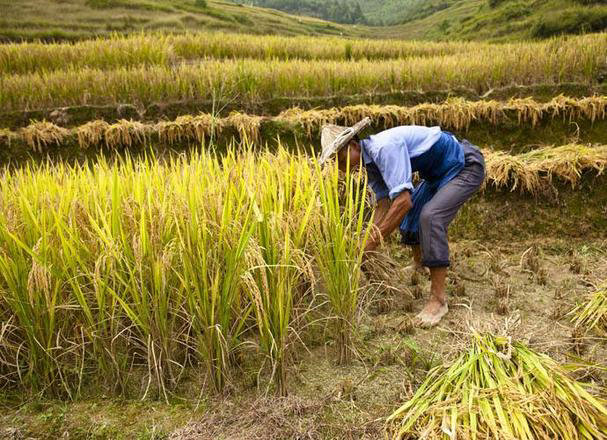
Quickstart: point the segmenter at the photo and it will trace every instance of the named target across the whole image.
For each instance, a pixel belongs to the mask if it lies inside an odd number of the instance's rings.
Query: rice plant
[[[256,243],[250,254],[250,268],[247,279],[252,302],[254,307],[261,346],[270,363],[277,394],[284,396],[288,393],[286,371],[289,353],[288,349],[293,337],[291,324],[294,304],[297,300],[298,286],[306,272],[310,273],[306,259],[305,242],[310,218],[316,205],[316,192],[311,184],[312,173],[308,171],[303,177],[297,170],[297,162],[292,158],[285,158],[285,152],[281,151],[278,156],[283,156],[282,166],[285,172],[277,172],[266,158],[262,158],[255,167],[261,172],[256,190],[263,195],[255,203],[254,208],[257,214]]]
[[[351,335],[358,309],[358,302],[361,267],[365,244],[368,238],[372,223],[365,223],[365,196],[366,180],[361,168],[354,176],[347,172],[340,192],[339,171],[335,162],[326,179],[320,179],[321,214],[317,225],[316,260],[325,281],[328,298],[335,317],[335,335],[339,355],[337,360],[341,365],[351,362],[353,349]],[[343,204],[338,196],[343,193]]]
[[[537,194],[550,185],[556,177],[574,187],[579,184],[584,172],[593,170],[600,176],[607,168],[607,150],[601,146],[597,147],[571,144],[554,148],[546,147],[533,150],[516,156],[497,151],[485,154],[487,178],[485,184],[500,188],[508,188],[512,191],[518,189],[523,192]]]
[[[49,146],[57,146],[63,144],[70,131],[68,130],[46,121],[36,121],[21,130],[22,137],[27,144],[32,150],[41,152],[42,151]]]
[[[195,181],[196,175],[186,171],[182,188],[188,192],[182,195],[186,203],[188,217],[180,217],[178,224],[178,240],[183,270],[178,276],[186,293],[187,311],[192,320],[193,331],[197,346],[197,352],[206,365],[208,374],[216,390],[221,391],[230,372],[234,351],[238,348],[250,308],[242,299],[241,280],[245,270],[245,253],[254,230],[254,224],[250,205],[241,182],[231,182],[225,187],[216,187],[217,180],[227,179],[230,168],[221,168],[219,159],[215,157],[207,162],[207,168],[202,181]],[[237,167],[237,161],[230,152],[223,160],[225,164],[230,163]]]
[[[570,378],[564,369],[548,356],[538,353],[519,342],[512,342],[510,338],[476,333],[472,336],[471,347],[463,353],[449,366],[437,366],[429,372],[427,377],[410,400],[388,417],[388,436],[395,439],[415,439],[420,438],[435,439],[454,438],[477,439],[594,439],[607,437],[607,408],[604,400],[589,393],[584,385]]]

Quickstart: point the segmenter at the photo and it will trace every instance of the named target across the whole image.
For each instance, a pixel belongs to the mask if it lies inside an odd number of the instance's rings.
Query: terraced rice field
[[[387,434],[392,438],[529,438],[599,439],[607,437],[604,322],[606,318],[607,144],[607,35],[599,34],[515,44],[394,42],[329,38],[246,37],[227,34],[156,35],[152,34],[64,44],[9,44],[0,46],[0,388],[4,393],[0,435],[133,438],[153,428],[160,438],[379,438]],[[406,270],[410,255],[392,236],[377,255],[362,254],[374,213],[363,172],[344,178],[333,165],[322,169],[317,162],[320,127],[327,123],[352,124],[367,116],[374,121],[368,133],[405,124],[438,125],[479,146],[486,158],[487,176],[483,190],[462,209],[451,229],[454,263],[448,279],[452,313],[438,330],[413,329],[410,317],[428,291],[428,281]],[[126,422],[100,395],[135,412],[133,398],[155,407],[128,434],[112,429]],[[87,420],[91,427],[83,433],[78,404],[104,418]],[[47,408],[29,408],[28,398]],[[54,414],[67,401],[62,417]]]

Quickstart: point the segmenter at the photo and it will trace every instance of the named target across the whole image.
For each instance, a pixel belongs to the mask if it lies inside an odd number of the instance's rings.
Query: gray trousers
[[[422,257],[422,264],[427,267],[449,267],[448,227],[462,205],[477,192],[482,184],[485,174],[485,167],[483,154],[474,146],[465,140],[460,142],[464,150],[465,158],[465,166],[459,174],[439,190],[424,206],[421,212],[419,227],[419,235]]]

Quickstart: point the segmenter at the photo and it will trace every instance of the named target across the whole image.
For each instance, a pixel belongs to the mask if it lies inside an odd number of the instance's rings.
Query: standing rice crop
[[[358,299],[362,259],[372,223],[365,223],[365,201],[366,176],[361,169],[353,175],[347,172],[342,183],[339,179],[339,171],[335,162],[326,179],[320,179],[320,193],[321,211],[317,227],[316,260],[325,281],[328,298],[335,317],[335,335],[339,354],[338,361],[341,365],[350,362],[353,350],[351,336],[358,310]],[[343,193],[342,201],[338,196]]]
[[[600,33],[574,37],[568,36],[544,41],[494,44],[481,42],[444,42],[358,39],[331,37],[279,36],[260,36],[211,32],[201,32],[183,35],[144,34],[95,39],[70,43],[17,43],[0,45],[0,74],[21,74],[39,72],[49,72],[71,68],[75,69],[88,67],[106,70],[121,67],[152,66],[169,66],[186,62],[190,63],[210,59],[226,59],[245,58],[265,60],[382,60],[453,55],[458,54],[471,56],[482,52],[496,55],[523,54],[532,53],[543,56],[569,55],[569,51],[599,50],[606,37]]]
[[[277,163],[273,163],[262,157],[256,164],[259,174],[256,192],[262,196],[257,198],[254,207],[257,217],[257,227],[255,233],[256,244],[250,255],[250,269],[247,279],[252,302],[254,307],[261,346],[270,363],[277,394],[283,396],[287,394],[287,383],[286,370],[289,354],[288,349],[293,337],[292,319],[294,302],[298,301],[298,286],[302,283],[304,274],[309,273],[305,244],[310,218],[316,205],[316,193],[311,168],[301,173],[293,156],[289,158],[283,150],[279,152],[281,172],[274,169]]]
[[[204,174],[199,175],[186,168],[183,185],[175,187],[187,188],[187,193],[181,194],[185,203],[183,207],[188,216],[179,216],[177,235],[183,269],[178,275],[186,294],[187,312],[192,320],[192,327],[197,353],[207,367],[208,376],[217,391],[222,391],[231,369],[233,356],[240,343],[250,308],[247,302],[243,300],[241,279],[245,270],[245,256],[254,228],[251,205],[244,187],[237,160],[230,151],[224,159],[222,167],[217,157],[208,158]],[[219,180],[227,183],[225,187],[216,185]],[[197,176],[203,179],[196,181]]]
[[[315,60],[207,60],[203,63],[172,66],[161,65],[117,67],[107,71],[92,67],[69,68],[61,71],[1,75],[0,80],[0,105],[7,110],[83,105],[113,105],[127,103],[137,105],[186,100],[214,100],[229,101],[235,98],[244,103],[254,104],[263,99],[273,99],[277,97],[301,97],[345,95],[412,90],[425,91],[468,88],[481,95],[493,88],[513,85],[558,84],[565,82],[580,82],[593,85],[605,65],[604,54],[607,40],[601,36],[584,40],[586,45],[564,46],[557,57],[550,50],[539,51],[528,49],[500,51],[498,57],[493,50],[392,60],[325,61]]]
[[[316,249],[324,249],[328,259],[331,245],[320,241],[340,239],[335,271],[326,273],[327,283],[350,307],[329,314],[341,313],[351,326],[357,290],[360,251],[364,235],[360,195],[344,201],[343,212],[337,204],[340,189],[334,174],[324,175],[314,161],[302,154],[289,153],[281,148],[276,152],[254,152],[249,148],[238,153],[229,149],[221,158],[207,151],[161,160],[147,155],[137,162],[129,157],[73,165],[63,164],[27,165],[0,173],[0,387],[18,387],[34,392],[78,396],[84,387],[97,387],[122,394],[171,398],[189,369],[201,366],[207,383],[219,392],[234,375],[245,346],[258,345],[268,363],[278,394],[287,393],[287,372],[293,343],[300,343],[306,327],[304,316],[316,299],[313,265]],[[351,270],[347,279],[331,279],[332,272]],[[352,191],[362,184],[360,176],[346,181]],[[334,235],[338,231],[354,235],[347,239]]]
[[[601,439],[607,437],[607,408],[604,401],[590,394],[583,384],[574,380],[552,359],[506,337],[498,337],[488,334],[473,334],[471,348],[458,357],[451,366],[441,366],[434,368],[410,400],[392,414],[388,419],[389,437],[396,439],[444,439],[448,438],[483,439]]]

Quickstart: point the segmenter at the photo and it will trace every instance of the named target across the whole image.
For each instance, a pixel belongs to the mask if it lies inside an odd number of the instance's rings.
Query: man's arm
[[[379,201],[377,208],[381,211],[375,215],[381,214],[375,221],[376,230],[375,228],[369,238],[365,250],[372,251],[380,244],[381,240],[389,236],[401,223],[407,213],[412,207],[412,201],[410,191],[403,191],[390,203],[388,198]],[[387,207],[385,213],[380,212]]]
[[[391,202],[389,198],[385,197],[377,201],[374,212],[374,222],[375,226],[379,227],[385,216],[388,212],[391,206]]]

